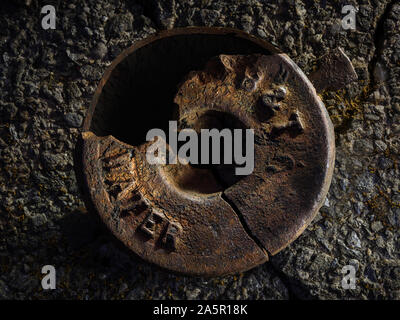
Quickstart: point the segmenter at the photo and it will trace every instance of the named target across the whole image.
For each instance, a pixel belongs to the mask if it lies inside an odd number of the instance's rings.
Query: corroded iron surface
[[[113,233],[142,258],[166,268],[180,272],[201,275],[213,275],[230,273],[248,269],[265,261],[268,256],[252,240],[243,228],[238,217],[232,209],[221,197],[218,193],[202,197],[194,195],[189,196],[170,185],[164,178],[159,166],[148,164],[145,155],[146,145],[137,148],[122,143],[111,136],[103,138],[98,137],[87,131],[83,134],[84,144],[84,170],[90,194],[97,211]]]
[[[96,210],[113,233],[126,245],[144,259],[171,270],[187,274],[212,276],[235,273],[247,270],[268,260],[268,255],[274,255],[299,236],[319,210],[328,190],[334,165],[334,141],[333,130],[329,117],[312,84],[287,55],[274,53],[270,55],[221,55],[211,60],[202,71],[191,71],[179,86],[174,100],[177,105],[179,130],[186,128],[253,128],[255,133],[255,167],[253,173],[240,179],[233,175],[231,166],[198,167],[189,165],[150,165],[146,160],[146,151],[151,142],[131,146],[111,136],[100,137],[90,132],[90,124],[98,92],[84,125],[83,139],[83,171],[88,192]],[[108,72],[100,85],[100,91],[108,77]]]
[[[191,73],[179,89],[175,102],[179,105],[180,120],[188,127],[194,127],[202,114],[214,110],[233,115],[243,123],[245,127],[255,129],[255,165],[254,172],[225,189],[222,194],[223,198],[241,218],[245,228],[259,246],[271,254],[275,254],[296,238],[305,228],[316,214],[324,199],[330,183],[334,162],[334,143],[333,130],[328,114],[310,82],[292,61],[284,53],[275,55],[227,56],[222,55],[209,63],[205,71]],[[230,185],[223,172],[217,176],[223,185]]]

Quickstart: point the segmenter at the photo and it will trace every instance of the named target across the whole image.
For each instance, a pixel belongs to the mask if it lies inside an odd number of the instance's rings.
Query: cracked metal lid
[[[146,151],[152,142],[125,139],[124,134],[116,137],[108,130],[98,130],[107,126],[107,117],[94,115],[96,109],[102,103],[103,88],[113,72],[124,73],[116,66],[137,49],[162,39],[183,34],[209,34],[238,39],[247,37],[244,33],[234,34],[232,30],[209,28],[170,31],[154,37],[122,54],[106,73],[97,91],[82,134],[83,175],[91,201],[105,223],[120,240],[142,258],[170,270],[187,274],[213,276],[245,271],[268,260],[268,256],[276,254],[301,234],[319,210],[327,193],[332,176],[334,161],[334,141],[333,128],[326,110],[310,81],[291,59],[266,43],[262,46],[258,39],[256,47],[262,50],[240,54],[222,54],[216,51],[210,52],[202,68],[192,69],[189,63],[178,87],[176,83],[171,103],[177,108],[162,120],[177,119],[180,130],[187,128],[198,130],[204,128],[252,128],[255,134],[255,160],[253,173],[247,176],[234,176],[232,166],[217,165],[205,167],[179,164],[175,165],[150,165],[146,159]],[[107,90],[117,97],[122,94],[117,85]],[[130,61],[125,68],[135,68]],[[162,111],[152,109],[153,116]],[[175,47],[179,41],[171,38]],[[316,76],[321,86],[321,76]],[[135,109],[135,101],[129,98]],[[150,86],[156,94],[157,88]]]

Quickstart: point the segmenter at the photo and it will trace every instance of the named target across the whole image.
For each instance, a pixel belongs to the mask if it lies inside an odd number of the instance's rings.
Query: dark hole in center
[[[234,132],[235,129],[241,129],[242,133],[240,141],[242,153],[241,155],[246,156],[245,133],[246,126],[237,118],[231,114],[219,111],[209,110],[199,117],[194,128],[198,133],[199,157],[199,164],[192,165],[194,168],[210,170],[219,184],[222,188],[221,191],[234,184],[244,177],[236,174],[236,168],[239,166],[236,162],[236,158],[234,152],[235,137]],[[230,132],[231,142],[227,141],[224,137],[220,138],[219,148],[215,149],[211,138],[209,139],[208,158],[208,164],[200,163],[202,159],[202,140],[201,129],[216,129],[220,132],[225,129],[226,129]],[[230,164],[224,162],[226,154],[225,153],[225,146],[228,146],[229,144],[231,148],[231,155],[232,163]],[[219,153],[220,161],[218,164],[213,164],[213,157],[215,152]]]

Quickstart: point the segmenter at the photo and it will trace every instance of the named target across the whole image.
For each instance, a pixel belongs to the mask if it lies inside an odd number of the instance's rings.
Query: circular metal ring
[[[96,91],[83,127],[82,140],[82,166],[86,190],[96,210],[110,230],[127,246],[142,258],[172,271],[193,275],[212,276],[236,273],[250,269],[268,260],[268,256],[276,254],[300,235],[315,216],[323,202],[329,187],[333,170],[335,150],[333,128],[326,110],[310,81],[291,59],[269,43],[238,30],[206,27],[175,29],[161,32],[136,43],[118,56],[104,74]],[[216,121],[229,128],[250,128],[254,130],[254,171],[240,179],[231,174],[231,167],[198,168],[190,165],[151,165],[146,160],[146,151],[150,144],[144,140],[148,128],[164,128],[173,118],[179,122],[179,129],[213,127]]]

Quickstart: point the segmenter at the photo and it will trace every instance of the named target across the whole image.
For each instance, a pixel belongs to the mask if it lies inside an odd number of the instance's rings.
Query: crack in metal
[[[264,247],[262,243],[257,237],[252,234],[251,230],[242,214],[241,215],[240,211],[234,203],[222,192],[221,195],[221,199],[229,205],[230,207],[235,213],[239,219],[241,224],[243,228],[247,234],[256,244],[268,257],[270,256],[268,250]]]
[[[309,289],[306,288],[303,283],[299,280],[293,279],[288,276],[281,270],[273,264],[271,260],[273,256],[264,246],[261,242],[257,237],[253,235],[243,216],[240,211],[234,203],[228,199],[224,193],[221,193],[222,200],[226,202],[231,208],[235,213],[239,219],[244,229],[247,234],[260,248],[268,256],[270,261],[267,265],[268,269],[274,273],[282,282],[286,288],[289,296],[289,300],[298,300],[305,299],[310,300],[317,298],[311,294]],[[301,297],[293,288],[294,286],[300,291],[302,291]]]

